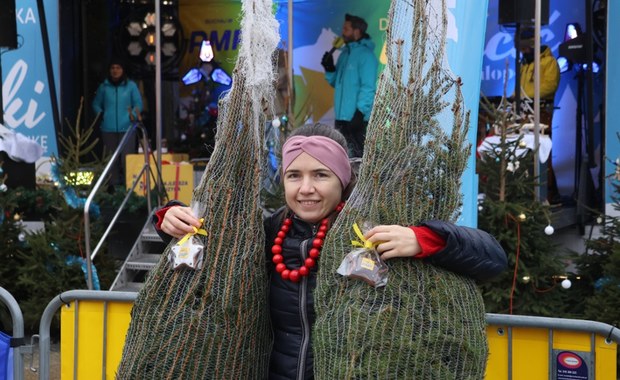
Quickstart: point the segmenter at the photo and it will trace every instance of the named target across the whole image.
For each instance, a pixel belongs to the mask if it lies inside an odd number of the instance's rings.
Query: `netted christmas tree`
[[[241,44],[231,91],[220,104],[215,148],[200,183],[195,189],[192,204],[197,215],[204,218],[204,229],[209,236],[195,235],[191,238],[205,246],[202,268],[195,270],[186,268],[174,270],[168,260],[176,241],[166,248],[162,260],[152,272],[136,300],[117,377],[123,379],[167,378],[176,379],[235,379],[266,378],[271,347],[271,330],[268,318],[266,261],[260,197],[261,170],[263,150],[264,110],[270,108],[274,78],[273,55],[279,39],[277,23],[272,12],[272,2],[268,0],[245,0],[242,5]]]
[[[484,305],[474,281],[420,261],[408,258],[388,260],[389,276],[386,287],[376,289],[362,281],[343,278],[335,272],[343,258],[352,248],[350,241],[356,239],[352,227],[354,223],[413,225],[432,219],[456,221],[461,200],[460,188],[461,178],[471,151],[466,139],[469,118],[463,107],[459,80],[452,77],[445,62],[446,26],[446,1],[392,1],[386,40],[388,64],[381,76],[370,122],[357,186],[327,237],[324,250],[331,253],[321,257],[315,300],[317,318],[314,328],[315,378],[320,379],[479,379],[483,378],[487,354]]]

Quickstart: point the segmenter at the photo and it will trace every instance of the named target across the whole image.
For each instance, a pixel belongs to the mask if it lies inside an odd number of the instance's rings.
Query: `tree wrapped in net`
[[[316,379],[483,379],[487,353],[484,305],[474,281],[415,259],[407,258],[388,260],[389,277],[386,287],[376,289],[361,281],[342,277],[335,272],[344,257],[352,248],[350,241],[356,239],[352,227],[354,223],[413,225],[432,219],[455,221],[459,213],[461,178],[471,151],[466,139],[470,116],[463,109],[459,80],[452,79],[444,58],[447,19],[445,1],[397,0],[391,3],[386,41],[388,63],[380,78],[372,116],[369,124],[358,184],[327,237],[321,262],[315,294],[316,319],[313,334]]]
[[[192,203],[198,206],[208,237],[196,235],[204,246],[204,260],[201,270],[173,269],[167,259],[175,240],[167,247],[161,260],[151,274],[135,302],[117,379],[245,379],[266,377],[271,346],[271,330],[269,322],[267,299],[268,282],[264,250],[264,232],[259,204],[264,122],[264,110],[270,106],[274,80],[273,57],[279,38],[277,22],[272,13],[272,2],[268,0],[244,0],[242,6],[242,38],[231,91],[221,102],[215,148],[200,183],[194,191]]]

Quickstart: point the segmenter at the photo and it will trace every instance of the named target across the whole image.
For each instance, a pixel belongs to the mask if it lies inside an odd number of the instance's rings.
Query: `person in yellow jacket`
[[[550,102],[552,106],[555,94],[559,84],[560,76],[560,72],[558,64],[549,47],[545,45],[541,46],[540,61],[540,68],[541,72],[540,79],[540,98],[545,101]],[[522,57],[520,71],[521,76],[520,79],[521,90],[523,94],[532,99],[534,98],[534,83],[535,79],[534,70],[534,37],[529,38],[529,32],[523,31],[520,46]]]
[[[552,54],[551,49],[545,45],[540,46],[540,119],[540,123],[547,125],[547,133],[551,138],[552,132],[552,123],[554,107],[554,98],[559,84],[560,76],[560,70],[556,59]],[[534,50],[535,43],[534,36],[534,30],[528,28],[521,31],[520,50],[522,56],[520,70],[520,78],[521,98],[526,98],[534,99],[535,85],[535,73]],[[547,165],[547,198],[550,203],[559,203],[560,197],[550,155]]]

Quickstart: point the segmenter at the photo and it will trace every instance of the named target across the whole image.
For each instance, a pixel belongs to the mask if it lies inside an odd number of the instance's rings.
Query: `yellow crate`
[[[193,195],[194,181],[193,165],[187,162],[189,158],[187,154],[162,154],[162,179],[169,199],[175,199],[183,202],[189,204]],[[129,154],[126,159],[126,187],[130,188],[137,177],[144,164],[144,154]],[[134,192],[140,195],[146,195],[146,182],[144,174],[134,190]],[[153,173],[157,173],[155,162],[151,155],[150,162]],[[151,176],[150,181],[151,190],[155,188],[155,182]]]

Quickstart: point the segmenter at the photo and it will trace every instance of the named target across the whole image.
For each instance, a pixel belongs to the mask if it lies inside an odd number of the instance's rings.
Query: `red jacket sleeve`
[[[155,227],[157,230],[161,230],[161,224],[163,221],[164,217],[166,213],[171,207],[176,207],[174,206],[170,206],[162,208],[155,212],[155,217],[157,218],[157,222],[155,223]]]
[[[443,238],[428,227],[424,226],[413,226],[409,228],[411,228],[415,234],[422,251],[414,257],[419,259],[428,257],[442,250],[446,246],[446,242]]]

